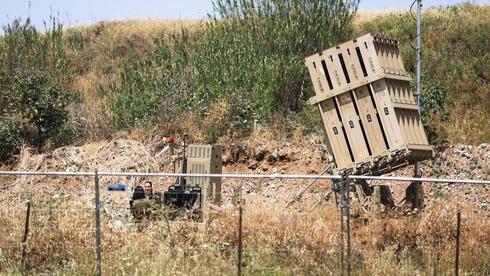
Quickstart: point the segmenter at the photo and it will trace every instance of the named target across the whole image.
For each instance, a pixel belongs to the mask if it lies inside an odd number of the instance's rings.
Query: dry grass
[[[185,274],[197,275],[236,274],[237,209],[227,208],[215,216],[207,230],[192,222],[172,222],[169,231],[165,221],[152,222],[140,232],[123,211],[121,216],[103,216],[102,232],[103,248],[103,267],[105,274]],[[260,206],[245,205],[244,218],[244,271],[248,274],[304,274],[339,275],[339,230],[338,210],[329,206],[310,212],[300,212],[295,210],[267,209]],[[390,215],[361,218],[353,221],[353,268],[356,274],[373,275],[393,275],[399,273],[407,273],[411,275],[452,274],[454,260],[455,209],[440,206],[414,217]],[[94,270],[93,210],[82,207],[73,213],[73,201],[55,205],[46,202],[35,205],[31,222],[31,233],[28,243],[30,268],[32,272],[91,274]],[[490,244],[490,220],[475,216],[470,210],[463,210],[462,259],[462,272],[471,275],[482,275],[489,272]],[[14,212],[1,212],[0,219],[2,226],[0,236],[0,262],[3,273],[21,272],[20,260],[21,252],[20,242],[24,215],[21,207]],[[124,227],[119,229],[116,221],[123,222]],[[6,210],[7,206],[3,201],[1,210]]]
[[[476,144],[489,141],[490,135],[488,128],[483,125],[490,118],[488,77],[490,73],[488,69],[488,57],[483,50],[488,43],[488,36],[483,35],[488,32],[488,24],[490,16],[490,5],[472,5],[467,3],[443,8],[431,8],[423,10],[423,33],[422,37],[423,49],[423,71],[422,98],[432,102],[431,95],[434,91],[433,84],[440,84],[443,89],[447,89],[445,104],[446,114],[440,110],[434,110],[436,114],[428,116],[429,126],[436,131],[440,139],[455,143]],[[377,32],[393,36],[399,39],[405,66],[408,70],[413,72],[415,67],[414,43],[415,21],[405,9],[404,11],[383,12],[379,16],[361,13],[356,16],[356,28],[360,34],[366,32]]]
[[[72,29],[90,33],[101,24],[106,25],[111,32],[110,36],[115,40],[121,37],[127,37],[131,35],[138,34],[148,39],[152,39],[156,35],[169,31],[178,31],[183,27],[192,30],[201,26],[206,21],[200,20],[171,20],[141,19],[136,20],[125,20],[105,22],[105,21],[89,25],[72,28]]]
[[[124,64],[131,60],[137,60],[148,55],[154,48],[153,40],[160,36],[167,36],[184,28],[191,32],[198,30],[205,22],[194,20],[128,20],[122,21],[99,22],[91,25],[65,29],[65,38],[71,46],[67,48],[70,52],[74,76],[71,88],[76,91],[80,91],[83,97],[83,104],[72,109],[72,124],[82,136],[88,138],[89,141],[110,137],[113,133],[111,131],[111,114],[106,108],[106,95],[100,93],[100,87],[106,87],[111,83],[120,79]]]

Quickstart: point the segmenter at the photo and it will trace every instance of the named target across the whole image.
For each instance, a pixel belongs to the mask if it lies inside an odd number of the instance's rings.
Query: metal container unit
[[[188,146],[187,153],[187,172],[190,174],[194,173],[197,174],[222,174],[222,151],[223,147],[220,145],[197,145],[193,144]],[[198,186],[202,188],[203,197],[206,201],[215,205],[220,205],[221,201],[221,191],[222,179],[219,177],[188,177],[186,181],[190,186]]]
[[[415,162],[427,159],[432,157],[432,148],[429,144],[420,119],[419,110],[410,88],[411,77],[405,70],[400,54],[397,40],[367,34],[356,39],[305,58],[316,95],[309,99],[309,103],[318,106],[327,138],[327,147],[333,158],[333,167],[335,172],[341,174],[351,173],[358,174],[377,174],[386,173]]]

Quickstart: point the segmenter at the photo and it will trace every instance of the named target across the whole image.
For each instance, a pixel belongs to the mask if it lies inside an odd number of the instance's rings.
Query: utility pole
[[[415,93],[416,98],[416,102],[419,107],[419,113],[420,111],[420,106],[421,84],[421,17],[422,1],[420,0],[416,0],[417,4],[416,23],[416,95]]]
[[[419,116],[420,114],[420,108],[421,86],[421,27],[421,18],[422,0],[416,0],[417,4],[416,23],[416,91],[415,96],[417,105],[419,109]],[[420,197],[421,182],[415,182],[415,207],[419,210],[421,206]],[[421,177],[421,162],[416,162],[415,167],[415,177]]]

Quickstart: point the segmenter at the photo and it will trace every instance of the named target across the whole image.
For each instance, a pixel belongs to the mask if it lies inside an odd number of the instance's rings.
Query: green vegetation
[[[65,109],[72,98],[65,88],[71,81],[71,75],[69,69],[69,60],[65,53],[62,38],[62,29],[60,24],[53,19],[53,24],[44,34],[40,34],[27,20],[24,24],[17,20],[3,28],[5,34],[0,41],[0,143],[3,147],[0,156],[0,160],[4,160],[17,150],[21,142],[35,144],[38,148],[42,147],[47,138],[54,137],[62,130],[69,128],[65,124],[67,120],[67,113]],[[68,137],[64,137],[65,143]]]
[[[52,136],[63,127],[67,119],[67,112],[65,108],[70,98],[67,92],[57,85],[47,84],[51,77],[47,74],[36,71],[16,71],[11,75],[0,75],[0,79],[5,87],[4,94],[6,94],[7,101],[10,108],[10,114],[14,117],[20,117],[23,123],[30,124],[35,127],[37,131],[35,140],[39,149],[44,143],[45,139]]]
[[[426,80],[422,82],[424,87],[423,91],[424,93],[420,100],[421,108],[421,114],[423,123],[424,123],[426,132],[428,136],[429,142],[439,144],[448,141],[443,138],[444,136],[437,131],[438,123],[447,123],[449,119],[450,113],[447,107],[448,101],[448,92],[446,87],[436,80]]]
[[[490,6],[480,6],[469,4],[463,4],[444,8],[428,10],[423,14],[423,58],[422,63],[424,69],[422,95],[425,99],[422,103],[424,120],[434,141],[448,141],[454,143],[460,142],[473,144],[490,141],[490,130],[486,125],[490,118],[490,57],[488,50],[490,43],[490,22],[488,18],[490,14]],[[373,19],[360,22],[357,29],[358,34],[369,32],[381,33],[399,38],[404,63],[409,71],[413,73],[415,69],[414,33],[415,27],[415,22],[412,16],[407,12],[393,12]]]
[[[226,102],[226,118],[215,118],[222,122],[221,126],[203,129],[209,141],[224,135],[226,129],[232,129],[237,132],[250,130],[251,124],[254,120],[266,123],[275,116],[299,112],[304,108],[306,99],[311,95],[311,86],[308,82],[309,77],[304,67],[304,57],[309,54],[334,45],[352,36],[353,30],[351,24],[358,1],[320,0],[299,1],[224,1],[220,0],[215,2],[215,13],[201,30],[192,34],[185,30],[168,37],[160,37],[155,40],[155,50],[146,58],[128,63],[124,68],[121,82],[109,87],[110,106],[113,116],[113,123],[116,128],[127,128],[138,127],[154,118],[161,120],[176,119],[177,115],[189,111],[196,112],[202,120],[211,115],[214,106]]]
[[[7,117],[0,117],[0,160],[8,160],[12,155],[12,154],[16,153],[23,137],[24,137],[25,133],[24,126],[13,120],[12,120]]]
[[[234,138],[246,137],[258,125],[272,128],[283,137],[290,137],[293,133],[321,133],[318,111],[304,103],[314,93],[303,61],[304,57],[366,32],[381,33],[398,38],[407,70],[414,73],[414,38],[415,22],[408,11],[393,12],[367,18],[355,14],[357,1],[334,0],[282,1],[277,0],[245,1],[216,0],[211,17],[203,22],[181,22],[176,24],[148,21],[102,22],[92,26],[65,30],[54,18],[42,34],[33,27],[28,19],[24,22],[17,20],[3,27],[4,34],[0,39],[0,123],[2,131],[13,135],[0,135],[3,160],[12,154],[21,142],[33,145],[60,145],[76,139],[81,141],[112,137],[118,130],[149,129],[156,125],[160,132],[171,128],[192,132],[196,139],[212,141],[225,137]],[[490,131],[486,124],[490,117],[489,52],[490,6],[462,5],[426,10],[423,15],[423,119],[432,142],[468,143],[473,144],[490,141]],[[81,91],[82,98],[70,91]]]

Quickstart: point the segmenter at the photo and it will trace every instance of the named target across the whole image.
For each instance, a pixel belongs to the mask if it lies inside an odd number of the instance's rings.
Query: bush
[[[3,25],[4,35],[0,44],[0,68],[9,72],[20,70],[35,70],[39,71],[50,72],[51,82],[55,82],[61,85],[67,85],[71,80],[71,75],[69,71],[69,63],[70,61],[65,52],[65,48],[63,42],[63,27],[55,18],[51,18],[46,25],[46,33],[41,33],[31,24],[30,17],[23,22],[19,19],[15,19],[11,24]]]
[[[11,119],[6,117],[0,117],[0,161],[5,161],[9,159],[14,154],[18,152],[21,143],[25,134],[25,130],[22,124]]]
[[[223,98],[239,95],[243,96],[246,106],[250,106],[252,111],[246,118],[239,116],[242,121],[253,121],[266,122],[278,114],[301,111],[308,96],[312,94],[308,76],[304,63],[305,56],[331,46],[349,37],[352,31],[350,23],[357,5],[357,1],[321,1],[317,0],[303,1],[219,1],[214,2],[214,14],[205,29],[203,42],[199,46],[195,64],[196,80],[192,90],[193,106],[209,106]],[[244,115],[238,106],[230,111],[231,115],[239,114]],[[235,124],[241,122],[230,121]]]
[[[187,32],[183,30],[181,34],[176,34],[170,38],[161,37],[155,40],[155,50],[146,58],[129,62],[124,67],[120,83],[113,83],[107,88],[101,87],[101,93],[109,95],[107,107],[111,112],[113,123],[116,129],[140,127],[145,125],[153,118],[157,117],[162,120],[178,117],[182,113],[186,111],[183,107],[189,100],[187,95],[192,77],[188,71],[186,56],[192,51],[188,47],[193,44],[188,38]],[[172,51],[170,44],[175,46],[175,51]]]
[[[34,144],[40,148],[48,137],[56,136],[56,143],[63,143],[61,139],[69,139],[69,128],[66,124],[68,117],[67,105],[79,98],[79,93],[69,92],[67,88],[73,79],[69,68],[70,60],[66,54],[63,39],[63,31],[62,26],[55,18],[51,18],[44,33],[38,32],[28,19],[23,23],[19,18],[3,27],[4,36],[0,38],[0,116],[14,118],[10,121],[3,120],[2,127],[6,134],[12,130],[12,137],[8,138],[3,137],[2,158],[6,158],[15,152],[15,144],[20,140]],[[35,127],[37,138],[32,139],[29,129]]]
[[[428,138],[430,144],[438,144],[445,143],[448,141],[443,137],[446,137],[444,130],[441,126],[448,122],[448,119],[451,113],[447,110],[448,96],[447,88],[443,86],[440,82],[431,78],[429,74],[424,74],[423,83],[424,90],[421,99],[421,115],[423,124],[426,126],[425,128]]]
[[[314,106],[309,105],[305,106],[300,114],[300,121],[301,123],[304,127],[304,133],[302,134],[314,134],[323,136],[325,134],[323,128],[323,124],[320,113],[317,106]]]
[[[37,72],[20,72],[16,77],[14,86],[16,90],[12,91],[18,95],[17,107],[20,112],[21,116],[27,120],[37,128],[37,142],[38,147],[42,146],[44,140],[66,123],[68,113],[65,109],[69,98],[68,93],[57,86],[48,84],[48,75]]]
[[[1,92],[3,105],[10,107],[2,111],[2,115],[7,115],[22,119],[27,123],[31,124],[37,129],[37,137],[35,142],[38,147],[42,146],[45,140],[58,131],[65,123],[68,117],[68,113],[65,109],[68,103],[73,99],[72,95],[57,85],[48,84],[50,77],[48,74],[36,71],[15,71],[10,73],[4,72],[0,72],[0,78],[3,82]]]
[[[350,37],[352,32],[351,20],[357,7],[357,1],[327,0],[289,1],[261,0],[225,1],[219,0],[214,2],[214,13],[203,29],[193,33],[183,30],[179,33],[168,36],[163,36],[155,40],[155,50],[149,57],[139,61],[133,61],[126,65],[120,83],[114,83],[102,91],[110,95],[108,106],[112,112],[115,128],[128,128],[138,126],[143,126],[153,118],[166,119],[175,117],[189,110],[196,111],[204,121],[211,113],[211,108],[223,100],[229,103],[228,118],[225,125],[209,131],[208,138],[213,140],[227,129],[242,131],[251,130],[251,121],[267,121],[275,115],[301,111],[307,98],[313,93],[304,63],[305,56],[336,44]]]

